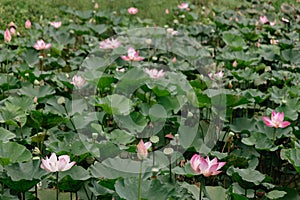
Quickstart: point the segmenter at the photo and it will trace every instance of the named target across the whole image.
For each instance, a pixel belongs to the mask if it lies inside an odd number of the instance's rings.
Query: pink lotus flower
[[[238,64],[236,60],[234,60],[234,62],[232,64],[233,67],[237,67]]]
[[[260,16],[260,21],[263,25],[264,24],[268,22],[268,18],[265,16]]]
[[[149,70],[150,69],[146,68],[145,71],[150,77],[156,79],[161,78],[165,76],[165,72],[162,70],[158,71],[157,69],[153,69]]]
[[[62,23],[61,21],[57,22],[50,22],[50,25],[54,27],[54,28],[58,28],[61,27]]]
[[[177,62],[177,58],[175,57],[173,57],[172,62],[175,63]]]
[[[149,142],[144,143],[142,139],[141,139],[138,145],[137,146],[137,155],[140,160],[145,160],[147,158],[148,154],[148,149],[153,145],[151,144],[153,143]]]
[[[97,10],[99,8],[99,4],[97,3],[95,3],[94,8],[95,9]]]
[[[275,26],[276,24],[276,18],[272,23],[270,20],[270,26]]]
[[[175,137],[170,133],[166,135],[165,134],[165,138],[167,138],[173,140]]]
[[[139,54],[134,48],[130,47],[128,50],[128,55],[126,56],[122,55],[121,58],[126,61],[140,61],[144,60],[144,57],[140,57]]]
[[[290,125],[291,123],[287,121],[283,121],[284,119],[284,115],[283,111],[282,113],[278,112],[277,114],[274,110],[272,112],[271,119],[265,116],[262,117],[263,120],[266,125],[266,126],[271,127],[280,128],[284,128]]]
[[[4,33],[4,41],[6,42],[10,42],[12,39],[10,31],[7,29],[6,30]]]
[[[70,162],[70,158],[68,155],[64,155],[57,157],[55,153],[52,153],[49,159],[47,156],[46,159],[42,159],[42,162],[40,166],[43,169],[49,172],[53,172],[66,171],[68,170],[76,164],[76,162]]]
[[[30,29],[32,24],[31,23],[31,22],[28,18],[25,23],[25,28]]]
[[[211,161],[207,155],[206,159],[205,159],[197,154],[196,154],[191,158],[190,163],[191,167],[194,172],[198,174],[202,174],[206,177],[207,177],[220,174],[222,171],[218,170],[221,168],[227,163],[225,162],[218,162],[218,160],[219,159],[215,158],[212,160]]]
[[[40,40],[38,40],[36,44],[34,46],[35,49],[38,50],[42,50],[47,49],[51,47],[51,44],[50,43],[46,44],[45,43],[42,39]]]
[[[37,104],[38,102],[38,98],[35,96],[33,100],[34,104]]]
[[[209,73],[208,75],[211,80],[216,80],[214,79],[221,80],[224,74],[221,70],[220,72],[213,74],[214,73]]]
[[[128,8],[128,13],[132,15],[134,15],[138,13],[138,8],[133,7],[129,7],[131,8]]]
[[[14,27],[10,27],[10,31],[11,35],[15,35],[16,33],[16,29]]]
[[[274,45],[277,44],[278,44],[279,40],[276,40],[272,37],[270,40],[270,44]]]
[[[86,82],[86,80],[82,77],[78,75],[79,76],[76,75],[74,76],[73,76],[71,84],[72,84],[78,88],[79,88],[83,87]]]
[[[259,49],[261,45],[260,42],[257,42],[256,45]]]
[[[166,29],[167,33],[171,34],[172,36],[177,35],[180,33],[172,28],[168,28]]]
[[[188,9],[189,8],[189,4],[187,3],[182,3],[176,7],[180,8],[178,9]]]
[[[121,42],[117,39],[109,39],[109,38],[105,40],[100,42],[100,48],[105,49],[114,49],[120,46],[121,44]]]

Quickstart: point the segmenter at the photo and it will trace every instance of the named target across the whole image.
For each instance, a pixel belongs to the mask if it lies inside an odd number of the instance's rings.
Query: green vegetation
[[[2,16],[0,20],[0,29],[4,30],[9,22],[14,21],[18,26],[22,26],[28,18],[34,22],[40,22],[44,19],[55,20],[67,19],[67,16],[62,11],[62,6],[67,6],[73,8],[73,9],[84,10],[92,9],[97,1],[99,5],[99,10],[109,10],[113,12],[121,9],[125,10],[129,7],[134,6],[139,8],[139,17],[146,19],[152,19],[155,24],[162,26],[167,23],[169,19],[164,15],[165,9],[169,9],[171,15],[174,7],[184,1],[174,0],[153,0],[149,1],[139,0],[66,0],[53,0],[49,1],[39,0],[17,0],[12,3],[11,0],[0,0],[0,15]],[[234,9],[242,5],[246,7],[250,7],[258,3],[258,0],[194,0],[186,2],[192,2],[197,8],[199,4],[200,6],[198,11],[203,15],[209,14],[211,9],[219,10]],[[276,10],[279,10],[282,3],[292,3],[296,4],[296,0],[265,0],[266,4],[272,4]]]
[[[12,6],[11,0],[0,0],[1,21],[0,38],[0,177],[0,199],[42,199],[80,199],[127,200],[186,199],[235,200],[300,199],[300,125],[300,40],[300,4],[294,1],[248,0],[201,1],[191,0],[186,4],[181,1],[97,1],[98,6],[91,0],[15,1]],[[15,28],[5,29],[12,20],[18,26],[16,35]]]

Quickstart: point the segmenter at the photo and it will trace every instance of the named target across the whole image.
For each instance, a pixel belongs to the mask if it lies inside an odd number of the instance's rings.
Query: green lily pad
[[[132,109],[133,103],[131,100],[126,97],[122,95],[117,94],[113,94],[103,98],[97,99],[95,105],[98,106],[102,107],[107,113],[115,115],[128,115]]]
[[[28,161],[33,158],[32,157],[31,152],[24,147],[24,146],[19,144],[15,142],[8,142],[6,143],[0,142],[0,164],[3,166],[5,166],[12,163],[19,162],[23,162]]]
[[[42,97],[53,95],[55,92],[54,88],[48,85],[43,85],[45,86],[38,86],[34,87],[30,86],[20,88],[18,93],[21,95],[25,95],[33,97],[41,98]]]
[[[294,148],[292,149],[282,149],[280,153],[281,158],[285,160],[287,160],[294,166],[298,173],[300,173],[300,149],[298,148]]]
[[[276,199],[284,197],[287,193],[288,192],[277,190],[273,190],[269,192],[266,194],[266,196],[267,198],[272,199]]]
[[[240,178],[245,181],[249,183],[254,183],[252,184],[259,185],[264,180],[266,176],[258,171],[254,169],[248,169],[250,168],[244,169],[242,169],[231,167],[227,170],[227,174],[230,176],[233,176],[235,178]]]
[[[141,182],[141,198],[144,199],[150,200],[165,199],[173,192],[174,188],[171,187],[163,184],[158,180],[154,179],[155,180],[146,180]],[[117,181],[115,185],[116,191],[121,198],[128,199],[138,199],[138,180],[135,178],[129,178],[125,179],[122,179]]]
[[[236,50],[241,50],[247,47],[247,46],[243,38],[239,35],[235,34],[231,32],[223,32],[223,36],[222,38],[224,41],[231,49]]]
[[[122,159],[117,157],[115,158],[109,158],[105,160],[101,163],[97,163],[89,168],[90,172],[93,177],[101,177],[111,179],[115,179],[121,177],[138,177],[140,169],[140,166],[141,162],[128,159]],[[148,167],[152,166],[152,161],[148,160],[150,161],[144,161],[143,164],[143,173],[145,172]]]
[[[11,139],[15,138],[16,136],[15,134],[11,132],[6,129],[5,129],[2,127],[0,127],[1,140],[0,138],[0,140],[3,142],[7,142]]]
[[[48,172],[44,170],[40,167],[41,161],[39,160],[31,160],[31,161],[23,163],[19,163],[21,162],[10,164],[12,165],[5,166],[5,168],[7,171],[8,176],[10,177],[12,181],[29,180],[27,181],[34,180],[41,180],[42,176],[46,175]]]

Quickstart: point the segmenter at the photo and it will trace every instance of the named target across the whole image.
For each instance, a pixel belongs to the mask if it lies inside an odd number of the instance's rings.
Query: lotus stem
[[[275,141],[276,137],[275,138],[276,134],[276,128],[274,128],[273,135],[273,142],[275,145]]]
[[[200,181],[199,186],[200,186],[199,191],[199,200],[202,200],[202,183]]]
[[[143,162],[141,159],[140,165],[140,169],[138,183],[138,200],[141,200],[141,186],[142,172],[142,162]]]
[[[37,200],[38,198],[38,194],[37,185],[35,185],[35,194]]]
[[[58,180],[58,170],[56,173],[56,200],[60,199],[59,198],[59,193]]]
[[[66,114],[66,115],[70,117],[70,121],[71,124],[75,132],[77,133],[77,130],[74,123],[73,122],[71,118],[71,116],[69,116],[69,114],[67,109],[65,103],[62,104],[65,110]]]
[[[203,192],[204,197],[208,197],[208,196],[205,186],[205,177],[202,177],[201,175],[200,182],[200,189],[199,196],[199,200],[202,200],[202,190]]]
[[[90,200],[90,197],[89,196],[86,188],[84,184],[83,187],[83,188],[87,197],[88,200]],[[78,196],[75,197],[78,198]],[[77,193],[76,194],[77,196]]]
[[[169,179],[171,183],[172,181],[172,165],[171,156],[168,156],[169,162]]]
[[[152,154],[153,152],[153,158],[152,167],[154,167],[155,163],[155,146],[153,142],[152,147],[152,152],[153,150]]]

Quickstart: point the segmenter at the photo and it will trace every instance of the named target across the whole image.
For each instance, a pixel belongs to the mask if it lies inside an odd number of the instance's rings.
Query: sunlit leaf
[[[285,191],[275,190],[273,190],[269,192],[266,194],[266,198],[267,197],[270,199],[277,199],[283,197],[287,194]]]

